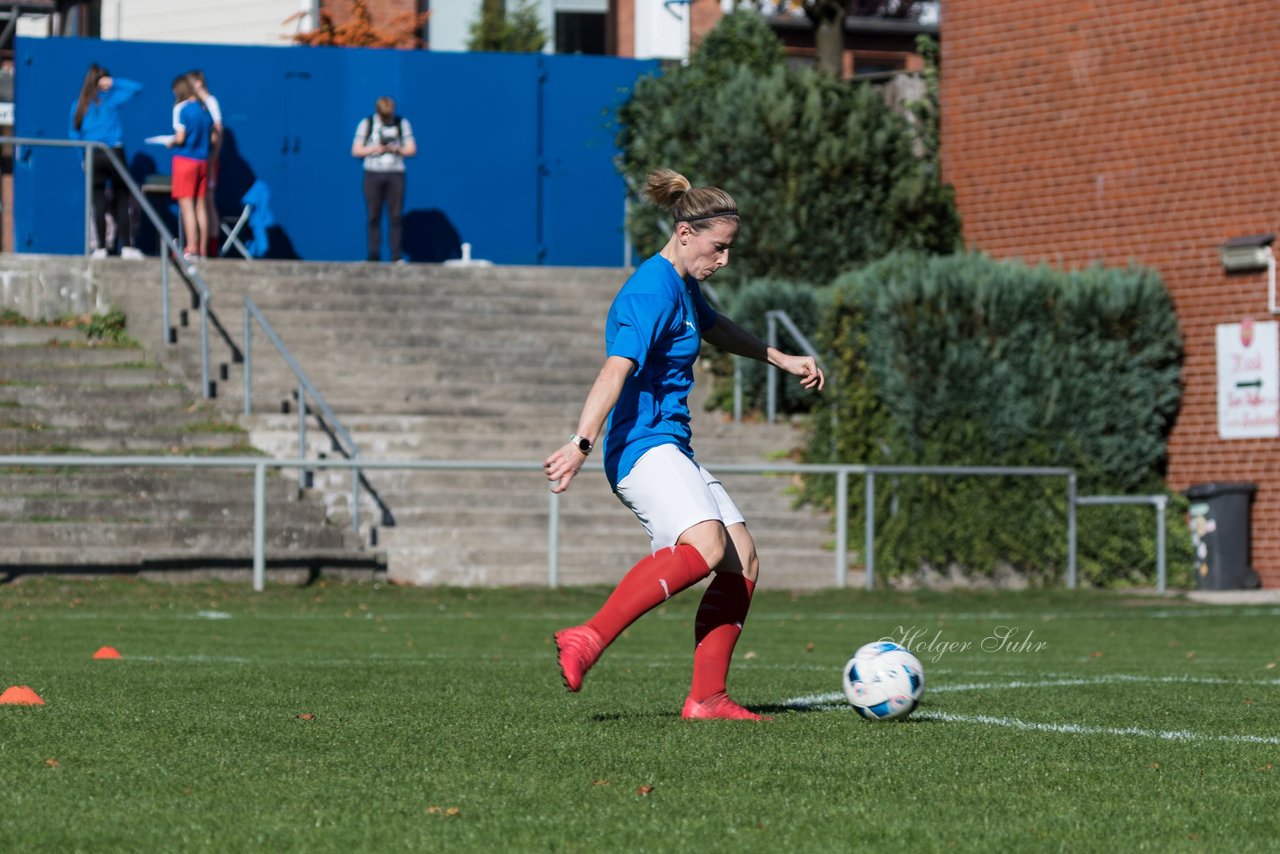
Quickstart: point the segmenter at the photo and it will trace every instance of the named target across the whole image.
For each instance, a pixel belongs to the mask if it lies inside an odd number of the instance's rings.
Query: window
[[[584,54],[601,55],[605,54],[606,30],[604,13],[584,12],[568,12],[556,11],[555,16],[555,51],[560,54]]]

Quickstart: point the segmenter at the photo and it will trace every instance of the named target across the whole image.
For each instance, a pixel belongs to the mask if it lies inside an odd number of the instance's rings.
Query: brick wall
[[[1131,260],[1158,269],[1172,294],[1185,341],[1184,403],[1171,438],[1168,483],[1175,490],[1200,482],[1247,480],[1260,485],[1253,514],[1253,562],[1268,587],[1280,586],[1280,440],[1219,440],[1217,432],[1215,326],[1248,317],[1269,321],[1266,274],[1225,275],[1217,247],[1232,237],[1280,231],[1280,100],[1274,83],[1280,79],[1280,20],[1273,0],[1201,0],[1173,3],[1065,3],[1060,0],[947,0],[942,21],[943,177],[954,185],[968,246],[1000,258],[1020,258],[1068,269],[1090,264],[1123,265]]]

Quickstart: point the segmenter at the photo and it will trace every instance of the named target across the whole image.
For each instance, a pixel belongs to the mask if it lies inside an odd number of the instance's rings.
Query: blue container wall
[[[355,129],[379,96],[390,95],[413,127],[420,153],[408,162],[403,244],[410,260],[433,262],[459,257],[461,242],[471,242],[473,256],[502,264],[588,266],[623,266],[625,185],[616,170],[613,110],[627,98],[638,76],[656,72],[656,63],[618,58],[293,47],[253,47],[20,38],[16,47],[16,136],[66,138],[71,109],[88,66],[95,61],[119,77],[140,81],[145,89],[121,109],[127,158],[136,179],[172,171],[169,150],[143,142],[147,136],[170,133],[174,75],[201,67],[222,107],[226,131],[217,201],[222,214],[238,213],[242,195],[256,178],[268,184],[278,227],[271,232],[271,256],[317,260],[360,260],[366,256],[361,162],[349,155]],[[84,180],[78,152],[24,147],[15,159],[15,242],[19,252],[76,254],[83,251]],[[159,210],[172,221],[174,210],[168,199],[152,197]]]

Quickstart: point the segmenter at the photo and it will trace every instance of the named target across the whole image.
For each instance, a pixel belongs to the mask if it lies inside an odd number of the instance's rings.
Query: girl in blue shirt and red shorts
[[[703,340],[726,352],[767,362],[797,377],[805,388],[821,390],[825,379],[814,358],[789,355],[767,345],[707,305],[698,285],[726,264],[740,225],[735,200],[718,187],[692,188],[688,179],[670,170],[657,170],[646,179],[645,197],[672,213],[675,227],[666,246],[637,269],[613,300],[606,326],[606,360],[587,397],[574,436],[543,462],[553,493],[565,491],[598,441],[602,441],[606,476],[621,501],[633,511],[651,538],[652,553],[627,573],[597,613],[584,624],[556,632],[558,659],[566,688],[578,692],[587,671],[626,627],[652,608],[714,573],[696,614],[693,682],[681,713],[684,719],[762,719],[727,696],[726,680],[733,649],[742,630],[759,570],[755,546],[743,517],[718,480],[695,461],[692,449],[688,398],[693,382],[693,366]]]
[[[196,96],[195,90],[187,75],[179,75],[173,82],[175,105],[173,117],[174,135],[170,145],[173,152],[172,171],[172,196],[178,203],[184,231],[185,244],[184,255],[189,260],[200,257],[209,239],[211,225],[208,221],[206,196],[208,192],[210,143],[213,127],[212,119],[205,107]]]

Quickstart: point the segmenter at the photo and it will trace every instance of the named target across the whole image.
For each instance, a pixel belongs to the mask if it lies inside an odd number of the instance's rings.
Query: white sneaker
[[[145,258],[144,254],[138,248],[126,246],[121,248],[120,253],[120,257],[123,259],[131,259],[135,260]]]
[[[92,251],[90,257],[96,259],[106,258],[108,255],[106,248],[99,248]]]

